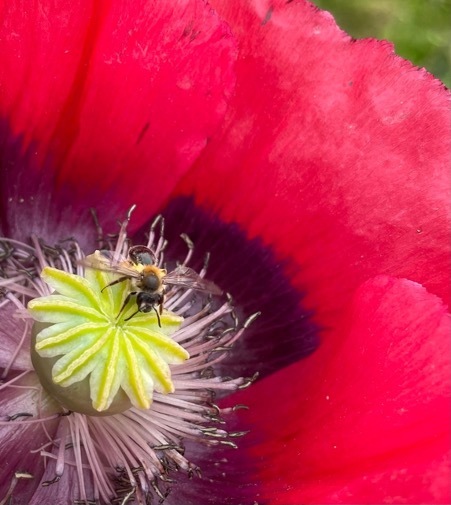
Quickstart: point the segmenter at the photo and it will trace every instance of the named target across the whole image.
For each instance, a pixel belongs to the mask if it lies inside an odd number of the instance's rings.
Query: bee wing
[[[101,251],[95,251],[95,253],[88,256],[83,259],[79,263],[85,267],[114,273],[136,278],[138,278],[139,274],[129,261],[124,257],[119,257],[112,251],[103,250]]]
[[[168,285],[181,286],[190,289],[206,292],[215,295],[222,295],[223,291],[214,283],[199,276],[195,271],[188,267],[184,266],[179,266],[167,274],[163,279],[163,283]]]

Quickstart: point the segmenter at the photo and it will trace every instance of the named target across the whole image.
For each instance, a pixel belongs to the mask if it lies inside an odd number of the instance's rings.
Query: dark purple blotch
[[[251,376],[256,372],[263,377],[312,353],[318,345],[318,327],[312,320],[311,313],[302,306],[303,294],[291,284],[288,275],[289,259],[283,261],[277,258],[271,248],[264,245],[260,239],[248,239],[244,230],[235,223],[225,223],[212,213],[195,205],[192,199],[187,197],[178,197],[170,202],[162,211],[165,221],[165,238],[169,240],[165,258],[169,261],[184,259],[187,245],[179,236],[185,232],[195,244],[194,255],[189,265],[198,271],[202,268],[205,253],[211,253],[207,276],[225,291],[231,293],[241,321],[256,312],[261,312],[261,316],[251,325],[223,363],[223,368],[229,376]],[[136,235],[142,238],[148,226]]]

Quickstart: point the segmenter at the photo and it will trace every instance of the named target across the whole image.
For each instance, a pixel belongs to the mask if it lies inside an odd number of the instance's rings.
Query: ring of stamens
[[[247,407],[240,405],[230,408],[222,408],[215,403],[215,396],[249,386],[256,377],[224,378],[216,375],[215,369],[258,314],[254,314],[240,325],[230,298],[222,302],[206,299],[187,290],[171,289],[166,294],[165,308],[185,320],[172,338],[190,353],[190,360],[171,368],[175,392],[168,395],[155,392],[151,409],[145,410],[133,407],[123,413],[101,418],[88,416],[58,408],[53,412],[0,412],[0,424],[41,422],[45,429],[46,420],[60,419],[60,436],[37,449],[44,458],[54,462],[55,476],[41,485],[56,485],[66,466],[76,466],[80,484],[80,503],[100,502],[124,504],[134,496],[136,503],[145,503],[146,496],[154,495],[162,501],[170,491],[174,470],[181,469],[191,476],[200,475],[201,469],[183,455],[185,441],[190,440],[212,447],[220,445],[236,448],[236,439],[246,433],[242,431],[228,432],[225,428],[225,419],[230,412]],[[5,292],[0,308],[6,310],[13,305],[25,326],[31,323],[24,307],[30,298],[49,295],[50,291],[38,274],[46,265],[79,274],[83,273],[79,262],[84,256],[75,240],[68,240],[52,248],[33,236],[30,245],[7,239],[0,239],[0,286]],[[164,220],[159,216],[150,227],[148,245],[155,251],[159,265],[164,264]],[[117,236],[104,236],[98,227],[100,247],[113,249],[124,254],[129,246],[126,231],[129,215]],[[32,372],[8,380],[8,371],[14,367],[17,357],[28,344],[25,336],[18,344],[4,375],[5,381],[0,388],[18,387]],[[88,460],[93,477],[94,487],[93,495],[88,496],[83,477],[84,459]],[[188,247],[183,264],[187,264],[192,256],[194,246],[187,236],[182,236]],[[200,274],[205,276],[208,257]]]

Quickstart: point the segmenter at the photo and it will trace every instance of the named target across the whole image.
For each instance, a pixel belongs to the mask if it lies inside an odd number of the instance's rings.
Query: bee
[[[166,286],[179,286],[188,289],[193,289],[219,296],[224,293],[216,284],[201,277],[193,270],[187,266],[181,265],[168,273],[166,269],[158,267],[155,253],[149,247],[138,245],[130,247],[127,258],[117,258],[113,251],[96,251],[96,254],[86,258],[82,263],[86,267],[118,274],[118,278],[106,285],[102,290],[125,281],[131,280],[132,289],[125,299],[117,317],[122,313],[132,296],[136,296],[137,310],[124,321],[129,320],[140,312],[147,313],[154,309],[157,316],[158,323],[161,328],[160,316],[163,312],[164,300]]]

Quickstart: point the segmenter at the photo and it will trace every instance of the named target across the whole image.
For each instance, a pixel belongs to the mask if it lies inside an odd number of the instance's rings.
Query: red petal
[[[225,112],[227,99],[234,85],[233,62],[235,58],[235,46],[227,25],[201,0],[153,5],[144,0],[129,3],[111,2],[74,3],[61,0],[55,4],[37,2],[25,10],[21,3],[10,2],[4,9],[0,40],[4,71],[0,78],[2,93],[0,112],[10,120],[14,133],[24,133],[26,142],[38,141],[38,158],[49,157],[60,170],[60,181],[72,186],[72,201],[79,197],[87,206],[108,202],[107,216],[113,223],[118,216],[111,216],[111,208],[120,195],[122,208],[138,202],[138,212],[144,215],[154,211],[198,155]]]
[[[272,503],[288,504],[311,503],[450,503],[450,420],[449,400],[451,395],[450,372],[450,319],[440,300],[416,283],[381,276],[365,283],[358,291],[342,327],[308,360],[290,367],[255,385],[238,400],[251,405],[250,414],[257,428],[253,436],[258,443],[251,450],[257,461],[261,461],[259,474],[266,486],[265,497]]]
[[[178,188],[179,193],[196,195],[197,202],[218,210],[225,221],[236,221],[247,229],[250,237],[260,236],[275,248],[280,257],[294,257],[301,267],[294,281],[309,292],[309,301],[319,313],[325,326],[333,324],[357,286],[366,279],[381,273],[410,278],[423,284],[433,293],[449,299],[449,179],[450,151],[449,92],[429,74],[394,55],[391,44],[369,40],[355,41],[338,29],[330,15],[305,2],[263,1],[231,2],[227,0],[215,0],[211,3],[229,23],[241,47],[237,67],[237,89],[222,127],[214,136],[196,165]]]
[[[72,92],[87,36],[92,6],[87,2],[29,2],[25,8],[21,2],[13,1],[3,3],[0,17],[0,50],[2,56],[0,74],[0,84],[2,92],[0,103],[0,112],[3,119],[7,119],[15,133],[25,133],[24,144],[28,145],[31,140],[39,140],[43,149],[48,146],[60,120],[62,111]]]

